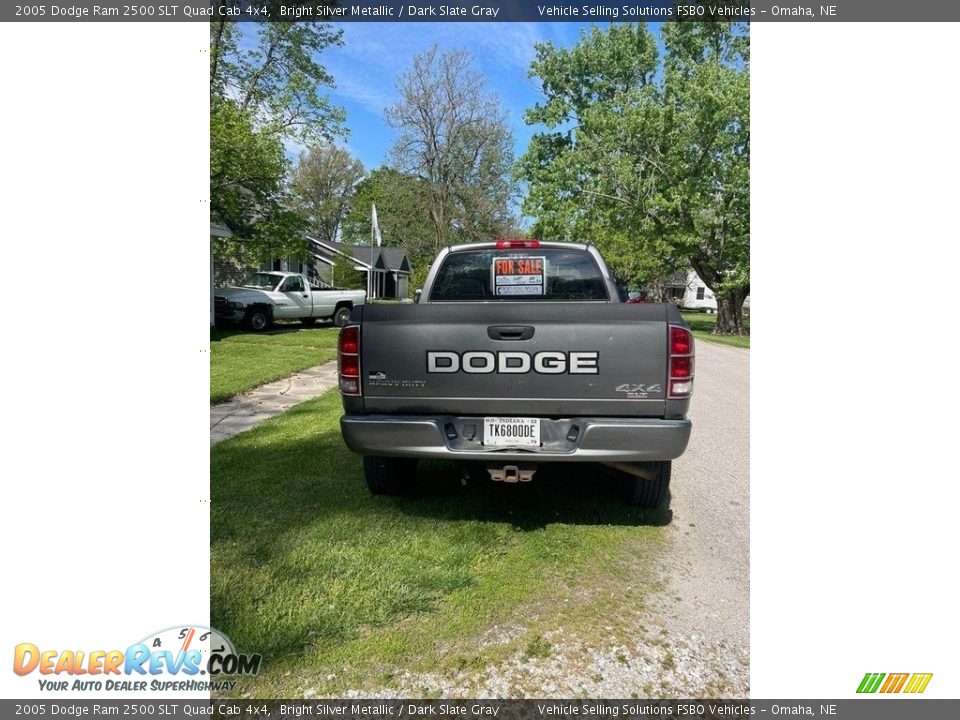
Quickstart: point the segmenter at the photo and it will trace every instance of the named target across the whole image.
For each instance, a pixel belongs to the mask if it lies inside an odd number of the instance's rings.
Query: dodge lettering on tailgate
[[[427,351],[427,373],[454,373],[460,371],[471,373],[500,373],[504,374],[536,372],[542,374],[599,374],[599,352],[581,352],[545,351],[532,354],[521,351],[469,351],[461,353],[453,351]]]

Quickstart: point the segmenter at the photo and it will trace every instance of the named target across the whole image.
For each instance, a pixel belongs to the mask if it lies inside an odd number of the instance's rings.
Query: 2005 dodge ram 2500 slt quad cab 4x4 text
[[[672,460],[684,453],[692,428],[687,416],[694,377],[694,340],[674,304],[623,304],[607,266],[592,245],[528,240],[501,240],[450,247],[438,254],[415,304],[357,306],[339,338],[339,383],[345,412],[340,427],[348,448],[362,455],[366,482],[374,494],[401,494],[413,483],[418,458],[441,458],[482,465],[494,481],[530,481],[542,462],[600,462],[626,472],[630,482],[630,501],[644,507],[662,507],[668,502]]]

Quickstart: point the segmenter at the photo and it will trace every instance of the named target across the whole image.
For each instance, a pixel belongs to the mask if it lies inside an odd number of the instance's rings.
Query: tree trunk
[[[742,307],[748,291],[742,288],[738,288],[717,295],[717,319],[712,334],[717,335],[743,335],[747,334],[744,328]]]
[[[211,57],[210,80],[211,86],[215,85],[220,55],[222,51],[221,42],[225,27],[226,20],[222,19],[214,22],[216,28],[211,45]]]

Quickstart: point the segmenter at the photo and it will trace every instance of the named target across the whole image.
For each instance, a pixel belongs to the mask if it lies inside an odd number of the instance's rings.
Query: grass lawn
[[[421,463],[421,492],[416,499],[370,497],[363,481],[360,460],[344,447],[339,433],[340,399],[333,391],[296,407],[255,429],[211,448],[211,621],[242,650],[265,656],[259,677],[241,680],[233,694],[251,697],[294,697],[309,691],[319,696],[391,687],[391,679],[404,670],[455,674],[484,667],[520,653],[523,657],[549,654],[551,628],[611,640],[636,617],[650,588],[650,554],[664,541],[663,514],[628,507],[619,500],[620,476],[592,465],[539,471],[533,483],[518,485],[483,483],[462,488],[453,464]]]
[[[743,348],[750,348],[750,336],[720,336],[711,334],[716,321],[716,315],[696,312],[682,312],[681,314],[696,338],[727,345]],[[749,332],[749,320],[745,318],[745,327]]]
[[[231,330],[212,330],[211,335],[211,404],[215,404],[259,385],[279,379],[303,369],[324,363],[335,358],[338,329],[331,327],[308,329],[295,325],[277,325],[271,332],[254,334]]]

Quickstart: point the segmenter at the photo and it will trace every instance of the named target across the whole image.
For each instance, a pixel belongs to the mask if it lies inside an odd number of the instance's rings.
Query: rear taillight
[[[361,396],[360,371],[360,325],[347,325],[340,330],[338,345],[339,385],[342,395]]]
[[[688,329],[681,326],[669,325],[669,389],[668,398],[680,398],[689,397],[691,393],[694,375],[694,347],[692,335]]]
[[[523,249],[521,248],[538,249],[540,246],[540,241],[531,239],[500,239],[496,241],[496,249]]]

